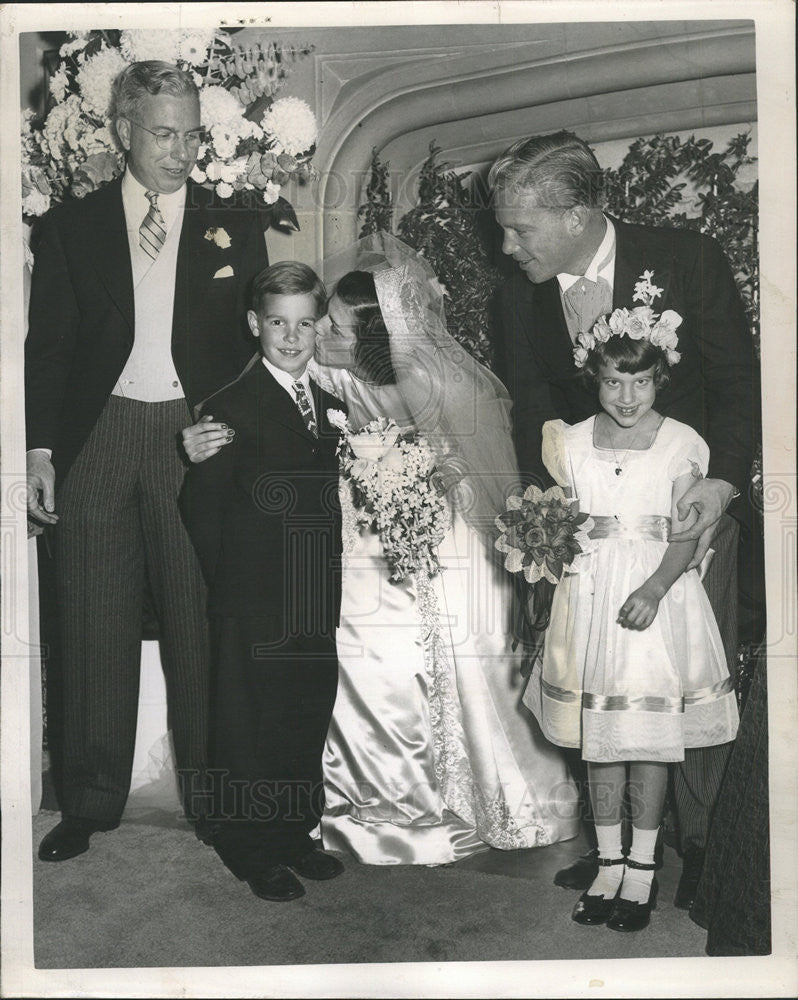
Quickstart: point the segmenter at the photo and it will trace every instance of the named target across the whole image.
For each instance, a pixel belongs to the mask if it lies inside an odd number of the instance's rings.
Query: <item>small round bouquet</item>
[[[342,475],[351,483],[358,524],[377,530],[393,582],[400,582],[411,574],[424,573],[433,577],[440,570],[438,548],[452,522],[443,480],[436,469],[435,454],[424,436],[419,434],[403,434],[395,421],[383,417],[370,422],[358,432],[353,431],[342,411],[328,410],[328,420],[341,434],[338,451]]]
[[[589,531],[593,524],[587,513],[579,513],[578,500],[569,500],[558,485],[543,491],[533,484],[522,496],[512,495],[507,498],[505,511],[498,515],[495,522],[501,533],[494,546],[505,555],[504,568],[513,573],[522,573],[525,580],[532,585],[528,599],[523,605],[526,625],[534,632],[541,632],[547,627],[554,588],[583,549]],[[530,636],[534,645],[534,636]]]

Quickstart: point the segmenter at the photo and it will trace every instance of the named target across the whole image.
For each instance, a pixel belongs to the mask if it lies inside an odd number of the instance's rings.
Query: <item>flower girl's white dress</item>
[[[337,638],[340,664],[338,693],[324,756],[326,806],[321,826],[324,848],[345,851],[367,864],[449,863],[490,846],[505,849],[536,847],[577,835],[576,793],[559,750],[549,745],[529,712],[520,702],[522,686],[518,654],[511,650],[511,578],[498,561],[490,558],[479,535],[457,514],[439,550],[442,571],[428,581],[392,583],[377,533],[358,529],[348,482],[342,481],[344,556],[341,620]],[[393,387],[366,385],[345,371],[324,369],[325,387],[346,401],[351,426],[358,428],[379,415],[391,416],[401,425],[406,418]]]
[[[737,732],[738,713],[720,634],[697,570],[686,571],[663,597],[653,623],[645,631],[622,628],[616,620],[624,600],[656,570],[666,549],[673,480],[692,471],[706,475],[710,450],[693,428],[665,417],[650,448],[623,455],[620,475],[617,453],[594,445],[595,416],[573,426],[554,420],[543,427],[543,458],[554,479],[578,498],[580,509],[597,521],[583,552],[574,559],[573,570],[556,585],[543,658],[532,673],[524,698],[550,740],[564,747],[582,747],[582,756],[589,761],[647,760],[667,762],[683,760],[685,747],[702,747],[730,742]]]

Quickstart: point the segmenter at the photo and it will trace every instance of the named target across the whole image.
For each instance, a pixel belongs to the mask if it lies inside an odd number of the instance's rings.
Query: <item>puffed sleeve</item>
[[[698,478],[707,476],[710,454],[708,445],[700,435],[691,428],[685,425],[680,425],[679,430],[674,439],[668,467],[668,478],[673,481],[686,474],[692,473]]]
[[[564,421],[558,419],[543,423],[542,431],[542,459],[548,471],[558,485],[565,488],[570,486],[570,480],[567,473],[567,457],[565,435],[565,431],[568,426]]]

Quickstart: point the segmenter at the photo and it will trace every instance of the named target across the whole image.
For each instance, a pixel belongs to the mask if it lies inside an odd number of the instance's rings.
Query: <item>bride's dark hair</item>
[[[337,284],[335,293],[342,303],[353,309],[357,342],[354,354],[357,369],[368,382],[379,385],[395,384],[397,380],[391,357],[389,335],[379,305],[373,273],[355,270],[344,275]]]

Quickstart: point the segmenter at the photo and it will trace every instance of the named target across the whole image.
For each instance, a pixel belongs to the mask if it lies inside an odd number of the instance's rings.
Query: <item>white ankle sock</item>
[[[610,898],[615,896],[623,878],[624,868],[623,863],[612,866],[600,866],[598,874],[588,890],[588,895],[601,896]],[[621,824],[610,826],[595,826],[598,844],[599,858],[609,860],[622,858],[621,839]]]
[[[642,870],[631,868],[627,866],[623,878],[623,883],[620,894],[621,898],[635,902],[644,903],[648,901],[652,882],[655,874],[653,870]],[[643,864],[653,864],[655,847],[659,830],[644,830],[633,827],[632,845],[629,854],[629,860]]]

